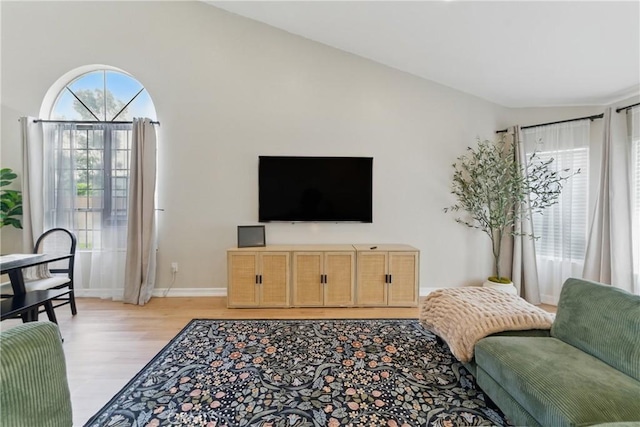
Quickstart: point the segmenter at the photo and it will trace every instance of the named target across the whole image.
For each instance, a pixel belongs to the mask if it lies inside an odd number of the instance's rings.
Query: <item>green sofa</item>
[[[550,331],[531,331],[529,335],[516,332],[506,335],[493,335],[480,340],[475,347],[475,360],[467,366],[475,376],[479,386],[515,425],[540,426],[581,426],[617,422],[640,422],[640,296],[630,294],[614,287],[578,279],[568,279],[563,286],[555,320]]]
[[[72,427],[72,413],[69,386],[67,380],[65,358],[57,325],[43,321],[25,323],[0,332],[0,427]]]

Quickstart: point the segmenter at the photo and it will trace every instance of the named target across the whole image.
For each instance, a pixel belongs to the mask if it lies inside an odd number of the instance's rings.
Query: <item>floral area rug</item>
[[[216,427],[257,426],[265,427],[346,426],[414,426],[509,425],[502,414],[488,407],[483,394],[472,377],[451,354],[446,346],[437,344],[435,337],[415,320],[285,320],[256,321],[238,320],[193,320],[132,380],[100,411],[90,419],[86,426],[133,427],[180,426]]]

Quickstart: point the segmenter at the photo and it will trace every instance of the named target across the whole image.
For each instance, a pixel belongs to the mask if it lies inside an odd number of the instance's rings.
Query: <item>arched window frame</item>
[[[70,218],[71,224],[65,225],[76,232],[78,240],[78,249],[92,251],[104,249],[104,230],[126,226],[128,206],[127,199],[131,144],[131,120],[122,120],[122,114],[146,89],[140,82],[128,73],[117,68],[103,65],[94,65],[77,68],[63,75],[51,87],[43,100],[40,117],[44,118],[45,131],[56,135],[52,140],[57,142],[46,148],[52,157],[58,159],[69,159],[63,163],[72,166],[74,196],[67,213],[51,210],[45,214],[45,223],[60,225],[60,215]],[[95,76],[102,72],[103,94],[107,94],[110,89],[107,83],[107,73],[129,80],[139,87],[132,95],[120,103],[120,108],[108,117],[107,96],[103,96],[103,115],[84,104],[81,96],[73,95],[75,84],[90,76]],[[79,120],[71,120],[56,116],[56,110],[63,94],[71,94],[92,115]],[[146,93],[149,104],[142,115],[134,111],[132,115],[156,120],[155,108],[150,96]],[[57,197],[63,192],[56,186],[63,185],[58,178],[50,181],[49,197]],[[55,171],[57,176],[64,175],[64,170]],[[65,205],[54,201],[49,206]],[[61,164],[58,160],[52,164]]]
[[[41,110],[41,117],[47,117],[51,120],[65,120],[69,118],[60,113],[62,103],[65,97],[72,101],[78,109],[86,113],[82,120],[71,120],[75,121],[116,122],[129,121],[131,117],[122,116],[132,105],[138,107],[133,103],[137,100],[142,101],[143,111],[139,108],[130,115],[134,117],[147,117],[156,121],[156,114],[154,105],[145,87],[136,79],[128,73],[115,67],[103,66],[91,66],[89,67],[82,67],[64,75],[52,86],[44,100]],[[102,96],[102,105],[93,107],[89,103],[88,95],[97,97]],[[132,92],[122,94],[125,86],[136,89]],[[109,99],[113,105],[114,110],[110,111],[108,107]],[[100,80],[100,85],[95,85],[90,82]],[[49,104],[48,112],[42,111]],[[82,116],[82,112],[76,110],[76,113]]]

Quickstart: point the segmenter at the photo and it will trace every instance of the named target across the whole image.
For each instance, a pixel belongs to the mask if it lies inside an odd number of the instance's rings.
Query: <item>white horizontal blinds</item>
[[[588,213],[589,199],[588,195],[590,120],[581,120],[569,122],[523,129],[523,136],[527,159],[535,151],[542,161],[553,158],[552,168],[566,176],[580,169],[580,173],[571,177],[564,185],[557,204],[536,215],[532,218],[534,233],[538,238],[535,242],[537,263],[541,297],[545,301],[552,303],[557,302],[562,285],[568,277],[581,277],[584,264],[588,229]]]
[[[541,161],[553,160],[554,169],[559,170],[568,169],[572,171],[580,169],[580,174],[574,176],[565,184],[561,195],[557,204],[548,208],[541,214],[536,214],[533,219],[534,233],[539,238],[536,242],[536,255],[559,259],[569,259],[579,261],[584,259],[586,248],[588,201],[588,148],[576,148],[568,150],[561,150],[553,152],[539,152],[537,155]]]
[[[634,107],[628,111],[628,125],[631,147],[631,171],[632,177],[631,181],[632,189],[632,228],[634,263],[634,276],[635,280],[634,287],[635,294],[640,294],[640,107]]]

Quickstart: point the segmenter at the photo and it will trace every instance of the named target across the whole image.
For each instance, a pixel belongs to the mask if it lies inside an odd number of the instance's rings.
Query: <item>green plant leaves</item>
[[[500,276],[499,265],[502,237],[507,234],[528,236],[534,238],[533,234],[519,232],[513,226],[519,221],[541,211],[557,203],[564,183],[572,174],[562,176],[561,171],[567,174],[568,170],[556,171],[552,168],[553,159],[542,161],[534,151],[525,166],[521,166],[516,159],[515,145],[506,143],[504,139],[496,141],[482,140],[478,139],[476,149],[468,147],[466,153],[458,158],[453,167],[454,171],[451,193],[456,196],[457,202],[453,205],[444,209],[445,212],[458,212],[463,211],[465,215],[456,217],[456,221],[469,227],[481,230],[491,238],[496,274]],[[531,209],[523,209],[523,203],[529,199]]]
[[[22,195],[19,190],[2,189],[0,193],[0,228],[6,226],[12,226],[19,229],[22,228],[21,222],[19,218],[16,218],[23,214],[22,207]],[[11,184],[18,176],[9,168],[2,168],[0,171],[0,187],[4,187]]]
[[[7,168],[4,168],[0,169],[0,186],[5,186],[11,184],[12,181],[17,178],[17,176],[11,169]]]

